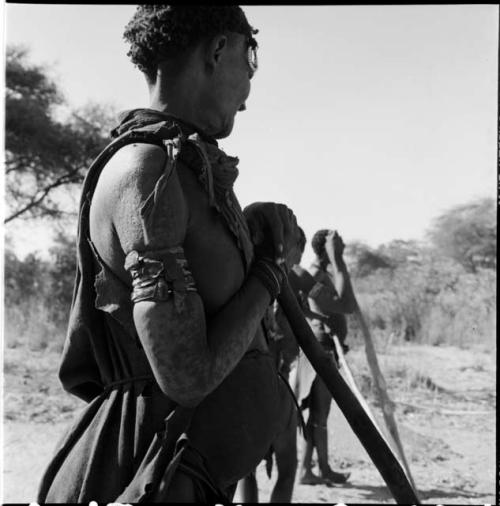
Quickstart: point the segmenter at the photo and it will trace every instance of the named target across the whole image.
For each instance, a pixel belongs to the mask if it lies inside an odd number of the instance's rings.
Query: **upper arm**
[[[124,147],[116,156],[113,163],[121,174],[117,185],[118,195],[112,218],[115,231],[125,254],[133,250],[158,250],[182,245],[186,234],[188,215],[188,208],[177,173],[164,150],[157,146],[149,144],[134,144]]]
[[[314,285],[315,281],[312,275],[308,271],[297,265],[292,267],[292,268],[289,274],[289,279],[293,287],[307,295]]]
[[[336,313],[345,313],[345,305],[338,295],[331,281],[326,274],[319,270],[316,271],[312,272],[315,283],[309,292],[309,300],[312,311],[321,313],[321,314],[329,316]]]
[[[137,144],[122,149],[121,155],[113,160],[115,167],[110,168],[121,172],[117,187],[119,195],[113,213],[113,225],[125,257],[125,266],[133,280],[132,295],[134,302],[133,317],[137,332],[156,378],[162,390],[174,400],[182,404],[190,404],[193,393],[200,390],[196,382],[204,380],[189,372],[197,370],[198,353],[206,340],[206,327],[204,307],[201,299],[197,292],[189,287],[185,274],[190,269],[184,258],[183,248],[188,222],[188,206],[176,171],[162,148],[153,145]],[[155,273],[162,272],[157,279],[145,268],[145,259],[149,260]]]

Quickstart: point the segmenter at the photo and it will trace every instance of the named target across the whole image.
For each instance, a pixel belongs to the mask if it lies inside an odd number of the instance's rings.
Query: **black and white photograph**
[[[496,421],[497,348],[496,329],[498,164],[499,5],[493,4],[281,5],[51,4],[6,3],[3,7],[5,76],[2,199],[3,247],[3,358],[1,503],[137,503],[142,502],[392,504],[498,504],[498,477]]]

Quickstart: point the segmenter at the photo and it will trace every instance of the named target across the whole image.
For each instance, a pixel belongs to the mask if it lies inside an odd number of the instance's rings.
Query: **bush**
[[[5,320],[5,343],[6,347],[11,348],[24,347],[30,350],[37,351],[46,350],[60,352],[63,346],[66,329],[66,325],[60,324],[54,321],[51,317],[50,312],[45,301],[37,297],[30,297],[14,305],[6,305],[4,312]]]
[[[462,274],[453,287],[446,287],[436,296],[435,305],[431,307],[424,322],[424,334],[428,336],[428,341],[432,344],[452,343],[458,346],[466,348],[472,345],[483,344],[490,344],[495,345],[496,305],[494,288],[496,279],[495,271],[488,269],[477,269],[476,274],[466,273]]]
[[[436,218],[428,232],[428,236],[437,250],[460,263],[470,272],[475,272],[480,268],[496,269],[496,241],[497,235],[496,230],[497,226],[496,219],[496,205],[493,198],[481,198],[471,202],[451,208]]]
[[[394,269],[389,268],[378,269],[367,276],[353,278],[353,283],[361,307],[376,341],[383,342],[400,342],[409,341],[434,345],[445,344],[463,347],[479,344],[494,345],[496,296],[495,289],[496,270],[477,268],[476,273],[471,273],[461,264],[451,258],[439,255],[434,250],[422,250],[420,260],[402,263]],[[351,335],[362,339],[362,335],[353,318],[351,318]]]
[[[20,260],[12,250],[6,250],[5,259],[5,342],[8,347],[26,346],[33,350],[53,349],[62,350],[72,297],[75,271],[75,250],[74,241],[58,233],[55,246],[50,250],[50,260],[43,260],[35,254],[29,254],[24,260]]]

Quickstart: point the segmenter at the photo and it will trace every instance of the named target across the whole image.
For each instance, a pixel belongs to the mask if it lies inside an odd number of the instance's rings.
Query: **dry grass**
[[[5,307],[5,328],[4,326],[5,346],[8,348],[23,348],[32,351],[40,351],[47,350],[57,352],[62,350],[66,328],[63,326],[53,321],[46,303],[32,299],[18,305]]]

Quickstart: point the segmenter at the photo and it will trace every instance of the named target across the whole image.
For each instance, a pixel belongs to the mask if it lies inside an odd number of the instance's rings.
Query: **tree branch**
[[[19,210],[15,212],[9,216],[4,220],[4,224],[6,224],[32,209],[40,204],[47,196],[52,190],[60,186],[71,182],[71,178],[76,175],[80,171],[80,167],[79,167],[63,175],[57,179],[52,183],[45,187],[41,193],[39,192],[24,206]]]

